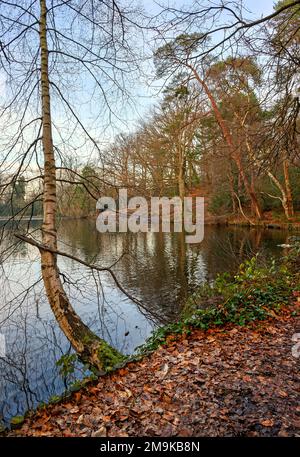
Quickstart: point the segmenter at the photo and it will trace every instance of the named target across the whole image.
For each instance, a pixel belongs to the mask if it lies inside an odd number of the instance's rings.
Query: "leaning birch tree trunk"
[[[42,124],[43,130],[42,141],[44,160],[43,203],[42,243],[47,249],[40,249],[42,274],[46,292],[53,313],[61,329],[81,359],[102,371],[106,371],[120,360],[122,356],[96,335],[84,324],[73,308],[63,288],[57,264],[57,256],[53,251],[57,250],[56,214],[57,208],[56,185],[56,168],[52,134],[51,107],[49,84],[48,57],[47,32],[47,13],[46,0],[40,0],[40,24],[39,31],[40,37],[41,83]],[[52,251],[47,250],[48,246]]]

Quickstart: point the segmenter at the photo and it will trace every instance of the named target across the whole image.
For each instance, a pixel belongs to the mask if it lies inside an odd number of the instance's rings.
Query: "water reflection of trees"
[[[282,251],[276,245],[285,241],[287,234],[280,231],[267,231],[247,229],[206,227],[204,241],[198,245],[186,245],[183,234],[150,233],[146,234],[99,234],[95,227],[95,221],[64,220],[60,225],[59,236],[63,250],[96,265],[103,266],[112,264],[123,252],[128,253],[115,265],[114,270],[122,285],[143,302],[147,311],[140,309],[113,287],[112,280],[108,275],[102,274],[99,282],[88,269],[69,259],[60,259],[69,295],[76,306],[77,310],[91,328],[124,353],[129,353],[149,335],[153,327],[161,322],[152,317],[159,315],[162,321],[175,319],[189,292],[207,279],[213,279],[218,272],[234,270],[244,257],[253,255],[257,250],[279,255]],[[40,273],[34,262],[36,252],[24,243],[18,243],[13,258],[1,265],[1,290],[2,306],[0,310],[0,331],[8,336],[9,355],[0,361],[1,376],[0,381],[1,396],[0,418],[22,413],[26,409],[64,390],[65,385],[58,373],[56,362],[60,356],[70,350],[70,346],[54,320],[38,282],[33,289],[28,289],[28,285],[38,281]],[[4,240],[1,249],[5,251],[9,246],[9,235]],[[9,299],[11,293],[15,301]]]
[[[127,253],[115,266],[116,273],[122,284],[145,304],[150,314],[159,312],[162,321],[168,320],[178,314],[180,304],[186,297],[188,285],[188,265],[186,259],[186,246],[183,234],[176,234],[172,235],[163,233],[134,234],[128,233],[100,234],[96,231],[94,223],[89,221],[76,221],[75,226],[69,220],[62,228],[62,236],[71,250],[72,254],[78,253],[78,245],[82,250],[85,260],[102,265],[109,264],[117,259],[123,253]]]
[[[259,251],[262,256],[265,249],[275,255],[280,253],[277,245],[285,239],[286,235],[280,231],[267,231],[243,228],[226,228],[206,227],[204,240],[201,244],[187,245],[183,233],[115,233],[101,234],[97,232],[94,221],[65,221],[61,228],[61,236],[66,242],[74,256],[78,251],[78,247],[87,262],[93,262],[100,265],[108,265],[119,257],[123,253],[127,254],[115,265],[115,271],[122,284],[145,304],[150,314],[159,312],[162,320],[176,317],[189,292],[204,281],[213,279],[217,273],[225,271],[235,271],[238,266],[245,258],[253,256]]]

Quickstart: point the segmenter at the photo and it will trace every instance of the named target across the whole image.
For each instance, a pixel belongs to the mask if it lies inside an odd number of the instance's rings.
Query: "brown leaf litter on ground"
[[[21,428],[9,432],[8,436],[92,436],[96,437],[157,436],[169,437],[174,436],[299,436],[300,415],[299,392],[299,358],[292,356],[292,348],[296,343],[292,339],[293,334],[300,332],[299,318],[291,316],[291,310],[285,310],[280,316],[268,321],[253,324],[249,327],[236,327],[232,326],[204,331],[194,330],[191,335],[168,339],[168,344],[160,348],[150,356],[138,362],[132,362],[110,375],[102,377],[95,383],[73,394],[71,398],[36,412],[25,420]]]

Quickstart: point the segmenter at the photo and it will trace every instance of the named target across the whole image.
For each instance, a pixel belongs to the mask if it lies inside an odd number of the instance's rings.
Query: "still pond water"
[[[81,220],[63,220],[59,229],[60,249],[91,263],[101,266],[109,266],[119,258],[122,253],[126,253],[114,267],[118,279],[131,295],[143,302],[143,310],[117,290],[112,279],[108,274],[92,275],[88,269],[72,260],[64,258],[58,261],[68,293],[76,310],[85,322],[111,344],[125,354],[130,354],[149,337],[154,328],[176,318],[188,294],[205,281],[214,279],[217,273],[235,270],[240,262],[258,251],[267,256],[281,256],[284,250],[277,245],[285,242],[289,234],[283,231],[240,228],[206,227],[204,241],[197,245],[187,245],[182,234],[151,233],[129,234],[98,234],[93,221]],[[10,257],[5,260],[5,252],[10,238],[8,230],[2,248],[0,287],[0,334],[5,335],[6,345],[6,357],[0,357],[0,420],[7,421],[11,416],[23,414],[26,410],[63,392],[69,382],[61,377],[56,362],[62,355],[70,352],[70,346],[56,324],[44,295],[40,275],[39,257],[35,248],[24,244],[19,244]],[[26,289],[36,282],[35,288]],[[31,229],[38,229],[38,224]]]

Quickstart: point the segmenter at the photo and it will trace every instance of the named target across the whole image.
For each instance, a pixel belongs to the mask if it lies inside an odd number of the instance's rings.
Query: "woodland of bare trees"
[[[161,13],[166,19],[160,29],[154,29],[154,63],[156,79],[163,82],[160,99],[132,133],[120,133],[102,155],[105,166],[100,171],[97,162],[90,163],[91,191],[98,178],[98,185],[107,193],[109,186],[125,186],[133,192],[145,195],[187,195],[195,191],[206,196],[210,213],[217,215],[227,215],[243,219],[252,224],[259,220],[274,219],[296,221],[300,205],[299,172],[299,80],[298,76],[299,60],[299,3],[286,1],[277,3],[270,17],[248,23],[229,7],[217,8],[202,8],[200,2],[195,2],[189,11],[178,9],[168,9]],[[81,189],[69,187],[61,212],[66,212],[71,193],[74,204],[71,211],[85,215],[90,214],[86,209],[81,211],[80,195],[83,189],[81,183]],[[236,23],[218,27],[219,16],[225,9]],[[166,39],[164,35],[169,33],[171,23],[176,24],[181,32],[172,39]],[[219,35],[227,27],[231,32],[221,39]]]
[[[126,187],[131,195],[162,196],[198,194],[207,197],[209,213],[239,218],[250,223],[272,218],[293,222],[299,221],[300,197],[299,114],[300,1],[279,0],[270,15],[259,18],[244,8],[244,2],[215,2],[195,0],[180,6],[161,5],[155,14],[142,5],[133,6],[125,1],[38,0],[0,1],[0,30],[1,126],[0,140],[1,150],[0,196],[1,214],[8,219],[2,227],[2,236],[8,222],[15,221],[15,241],[0,254],[4,260],[13,250],[15,243],[27,242],[39,251],[43,282],[50,306],[61,329],[82,359],[101,370],[107,369],[122,359],[121,355],[89,329],[76,312],[65,290],[57,259],[68,254],[58,248],[57,226],[58,216],[93,216],[96,200],[102,195],[115,195],[119,187]],[[125,105],[134,111],[135,81],[147,78],[154,88],[155,102],[133,127],[126,128]],[[44,221],[40,230],[21,225],[22,219],[41,214]],[[117,286],[125,292],[111,268],[86,264],[94,271],[111,273]]]

